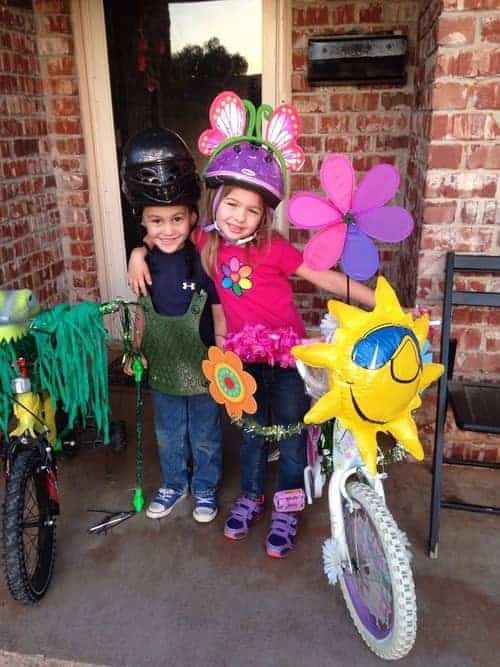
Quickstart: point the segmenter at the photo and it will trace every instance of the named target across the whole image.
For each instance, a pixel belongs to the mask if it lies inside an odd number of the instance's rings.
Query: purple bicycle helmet
[[[250,188],[259,192],[267,204],[274,209],[285,196],[287,167],[296,171],[302,166],[304,159],[304,152],[295,142],[301,131],[301,122],[297,111],[292,105],[282,104],[273,111],[269,105],[262,105],[256,110],[252,102],[248,100],[242,101],[234,92],[226,91],[216,97],[210,107],[210,115],[211,128],[202,133],[198,142],[200,152],[211,157],[205,172],[205,180],[208,187],[215,188],[232,183]],[[263,131],[263,124],[264,119],[268,121]]]
[[[281,167],[272,150],[263,145],[259,145],[248,141],[241,142],[230,145],[218,152],[210,162],[205,171],[205,180],[208,187],[218,187],[225,184],[232,183],[248,186],[260,193],[266,203],[274,209],[284,197],[285,191],[285,185]]]

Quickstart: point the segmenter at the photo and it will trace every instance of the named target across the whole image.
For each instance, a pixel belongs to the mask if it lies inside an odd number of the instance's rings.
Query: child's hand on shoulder
[[[145,259],[147,252],[146,247],[138,247],[133,250],[130,256],[128,267],[128,284],[131,290],[137,295],[148,296],[148,288],[152,283],[150,271]]]

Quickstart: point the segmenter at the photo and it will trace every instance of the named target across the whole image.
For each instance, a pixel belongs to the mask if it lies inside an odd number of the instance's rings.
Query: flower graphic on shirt
[[[254,379],[250,374],[243,370],[242,360],[232,351],[224,352],[215,346],[211,346],[208,351],[208,358],[202,362],[202,370],[205,376],[209,381],[209,393],[216,402],[225,406],[227,412],[231,419],[241,419],[243,411],[249,414],[256,413],[257,405],[253,395],[256,390],[256,384]]]
[[[229,261],[229,263],[223,263],[221,268],[223,276],[222,285],[224,288],[231,289],[236,296],[241,296],[244,290],[248,290],[252,288],[253,284],[249,277],[252,273],[252,266],[242,264],[241,262],[237,257],[233,256]]]

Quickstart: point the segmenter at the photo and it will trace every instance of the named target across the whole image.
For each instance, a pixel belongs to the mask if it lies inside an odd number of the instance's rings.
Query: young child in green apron
[[[164,129],[150,129],[137,133],[125,146],[121,172],[123,191],[136,212],[142,211],[141,221],[154,245],[148,252],[147,259],[152,278],[148,296],[141,299],[142,309],[138,309],[135,331],[135,343],[142,348],[148,370],[148,382],[153,391],[154,419],[163,484],[145,512],[149,518],[161,518],[169,515],[177,503],[191,491],[195,498],[194,519],[199,522],[211,522],[218,513],[217,491],[222,469],[221,429],[219,408],[209,396],[201,367],[209,346],[221,342],[225,333],[225,321],[215,286],[202,267],[200,258],[189,236],[198,218],[199,180],[192,157],[182,139],[172,131]],[[131,374],[130,366],[126,366],[125,372]]]

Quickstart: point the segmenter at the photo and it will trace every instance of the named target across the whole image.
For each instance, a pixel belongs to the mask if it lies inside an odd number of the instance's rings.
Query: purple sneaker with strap
[[[271,518],[271,526],[267,537],[266,546],[266,552],[268,556],[275,558],[285,558],[294,547],[297,529],[298,520],[296,514],[273,511]]]
[[[242,540],[246,538],[252,524],[262,518],[264,511],[264,499],[256,500],[249,499],[245,496],[240,496],[232,507],[228,518],[224,526],[224,535],[227,539],[234,540]]]

